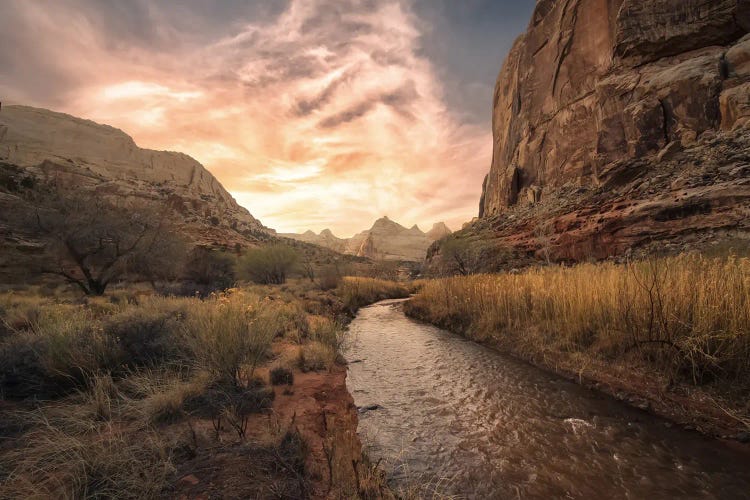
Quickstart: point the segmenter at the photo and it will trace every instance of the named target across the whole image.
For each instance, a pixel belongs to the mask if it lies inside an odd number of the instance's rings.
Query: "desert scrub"
[[[42,308],[28,330],[18,331],[5,339],[0,346],[0,386],[7,397],[20,398],[36,395],[55,396],[85,385],[89,376],[103,370],[109,370],[117,366],[119,359],[117,348],[104,333],[101,324],[91,312],[82,307],[60,305]]]
[[[275,386],[282,385],[293,385],[294,379],[293,373],[290,368],[281,366],[277,366],[270,370],[269,375],[270,383]]]
[[[304,372],[330,370],[336,363],[339,356],[334,348],[320,342],[314,341],[302,346],[299,352],[298,359],[299,368]]]
[[[672,376],[698,383],[720,380],[736,382],[741,386],[750,386],[750,259],[733,257],[713,259],[691,254],[620,265],[612,263],[584,264],[569,268],[543,267],[518,274],[480,275],[436,280],[425,283],[420,293],[405,306],[408,314],[479,339],[490,339],[512,351],[534,355],[551,350],[570,353],[580,352],[606,361],[634,357]]]
[[[316,316],[310,318],[310,338],[332,348],[337,352],[341,351],[347,338],[347,332],[344,326],[339,322],[324,316]]]
[[[389,281],[371,278],[348,277],[343,279],[336,290],[336,294],[340,296],[343,302],[345,308],[349,313],[354,314],[359,308],[382,300],[408,297],[410,294],[410,290],[405,284]]]
[[[123,367],[153,366],[168,362],[187,362],[188,353],[186,344],[181,335],[180,326],[186,317],[191,305],[195,304],[195,299],[170,299],[153,297],[142,300],[140,304],[125,308],[120,312],[105,319],[104,330],[118,347]]]
[[[178,421],[186,416],[185,403],[194,400],[204,394],[212,382],[211,376],[206,372],[177,371],[172,369],[162,369],[158,370],[149,369],[137,371],[131,374],[120,384],[120,390],[128,397],[128,415],[136,416],[148,424],[166,424]]]
[[[240,292],[216,295],[192,308],[184,325],[184,331],[196,362],[200,366],[222,380],[236,386],[241,385],[244,377],[251,378],[257,365],[269,355],[271,344],[279,331],[278,316],[265,310],[262,303],[256,298]]]
[[[61,427],[41,411],[25,414],[26,419],[33,421],[33,429],[21,437],[23,445],[0,456],[1,468],[10,472],[0,483],[0,498],[159,498],[167,486],[173,468],[170,450],[156,433],[150,432],[136,436],[128,435],[116,427],[91,421],[77,423],[81,429],[90,428],[76,432],[69,428]]]
[[[292,299],[286,303],[278,304],[272,303],[275,301],[265,301],[264,314],[271,316],[275,316],[278,326],[276,335],[281,336],[297,343],[301,343],[303,339],[307,337],[309,330],[309,325],[306,313],[300,304]]]

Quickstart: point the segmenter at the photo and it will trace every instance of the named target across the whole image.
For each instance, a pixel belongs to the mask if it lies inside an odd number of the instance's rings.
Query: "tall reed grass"
[[[750,384],[750,259],[736,257],[714,258],[686,254],[677,257],[656,259],[622,265],[612,263],[584,264],[569,268],[543,267],[518,274],[482,275],[435,280],[423,284],[420,293],[406,305],[408,314],[480,340],[490,340],[512,351],[532,355],[552,350],[562,352],[582,352],[607,361],[633,355],[675,376],[680,375],[696,383],[720,379]]]
[[[345,309],[352,314],[356,312],[359,308],[382,300],[408,297],[412,291],[407,284],[373,278],[347,277],[342,280],[337,289],[336,292],[341,298],[344,304]]]

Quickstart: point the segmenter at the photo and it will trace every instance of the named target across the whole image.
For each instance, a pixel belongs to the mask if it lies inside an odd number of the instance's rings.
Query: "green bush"
[[[198,285],[199,291],[206,295],[213,291],[224,290],[231,287],[235,281],[235,258],[229,254],[201,247],[196,247],[192,252],[186,265],[186,278],[194,283]]]
[[[251,250],[238,261],[238,273],[241,278],[260,284],[281,284],[285,283],[288,275],[295,267],[299,258],[298,254],[293,248],[280,244],[268,246]]]

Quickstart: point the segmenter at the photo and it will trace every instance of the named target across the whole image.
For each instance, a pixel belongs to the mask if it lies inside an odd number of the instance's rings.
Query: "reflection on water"
[[[664,421],[450,333],[406,318],[396,300],[362,309],[350,327],[352,339],[346,356],[350,362],[348,384],[357,405],[362,408],[359,430],[372,458],[383,460],[394,482],[440,483],[443,491],[465,498],[649,498],[750,498],[750,455],[696,434],[671,427]]]

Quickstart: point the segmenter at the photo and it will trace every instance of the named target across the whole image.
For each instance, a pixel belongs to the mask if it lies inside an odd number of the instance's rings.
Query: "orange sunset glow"
[[[60,2],[9,2],[14,8],[5,23],[34,26],[34,40],[27,43],[30,54],[4,53],[6,68],[13,67],[14,82],[0,78],[0,94],[5,102],[40,105],[121,128],[142,147],[185,152],[203,163],[236,198],[267,226],[281,231],[332,230],[342,236],[350,236],[386,214],[406,225],[419,224],[424,229],[441,220],[456,228],[476,215],[482,180],[491,162],[491,133],[489,125],[492,80],[469,92],[482,102],[486,111],[479,117],[467,117],[449,104],[449,92],[435,62],[424,52],[425,36],[435,29],[412,1],[356,1],[292,0],[240,16],[201,32],[202,20],[197,13],[144,3],[143,15],[149,31],[144,35],[131,31],[115,6],[108,12],[101,4],[82,2],[78,11]],[[46,75],[23,74],[24,57],[46,64]],[[16,47],[24,47],[22,29],[0,36],[13,37]],[[145,36],[151,43],[118,43],[118,36],[128,40]]]

